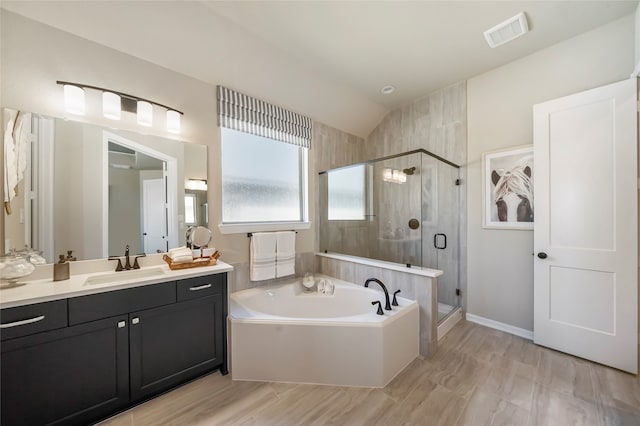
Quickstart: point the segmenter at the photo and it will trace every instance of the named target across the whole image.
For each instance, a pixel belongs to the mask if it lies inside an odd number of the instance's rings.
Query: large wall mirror
[[[130,253],[157,253],[184,244],[187,226],[198,225],[207,226],[208,218],[207,191],[207,147],[199,145],[35,114],[3,109],[4,139],[12,138],[15,147],[13,155],[18,159],[12,162],[11,153],[5,156],[4,220],[5,250],[20,249],[26,245],[41,251],[49,264],[70,249],[79,260],[103,258],[113,255],[123,255],[126,245],[130,246]],[[12,197],[6,194],[13,190]]]

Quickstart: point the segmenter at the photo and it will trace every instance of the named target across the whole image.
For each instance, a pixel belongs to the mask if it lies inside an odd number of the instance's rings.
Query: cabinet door
[[[136,401],[146,398],[210,371],[222,367],[224,358],[223,335],[224,320],[222,295],[219,294],[130,314],[130,361],[131,399]]]
[[[69,424],[84,424],[104,417],[127,405],[129,398],[128,377],[129,369],[127,316],[122,316],[4,341],[1,352],[1,425],[6,426],[14,425]]]

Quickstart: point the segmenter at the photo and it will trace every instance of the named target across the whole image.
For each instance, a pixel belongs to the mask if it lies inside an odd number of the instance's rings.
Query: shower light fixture
[[[154,106],[160,107],[166,109],[166,130],[171,133],[179,134],[181,129],[181,116],[183,112],[165,105],[135,96],[120,92],[100,87],[63,81],[57,81],[56,83],[64,86],[64,92],[65,110],[70,113],[81,115],[85,114],[85,90],[90,89],[102,92],[103,114],[106,118],[117,120],[121,119],[122,111],[136,113],[138,124],[149,127],[153,125],[153,110]]]
[[[403,171],[390,168],[385,168],[383,171],[383,181],[388,182],[401,184],[406,182],[406,175]]]
[[[185,189],[194,190],[201,190],[206,191],[207,189],[207,181],[202,179],[188,179],[185,184]]]

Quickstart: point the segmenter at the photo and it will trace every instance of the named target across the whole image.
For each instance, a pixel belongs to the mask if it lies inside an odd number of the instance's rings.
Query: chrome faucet
[[[375,278],[370,278],[365,281],[364,287],[369,287],[369,283],[373,281],[380,285],[383,290],[385,294],[385,310],[391,310],[392,308],[391,309],[390,299],[388,291],[386,287],[379,279]]]

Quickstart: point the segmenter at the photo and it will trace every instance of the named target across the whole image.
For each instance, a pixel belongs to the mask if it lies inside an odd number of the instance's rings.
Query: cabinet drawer
[[[0,332],[1,340],[5,340],[65,327],[67,326],[67,299],[9,308],[0,310]]]
[[[227,274],[215,274],[206,276],[198,277],[177,281],[177,300],[181,301],[217,294],[222,294],[224,285],[226,285],[225,278]]]
[[[77,297],[69,299],[69,324],[73,325],[137,311],[164,305],[176,302],[176,288],[175,281],[150,285]]]

